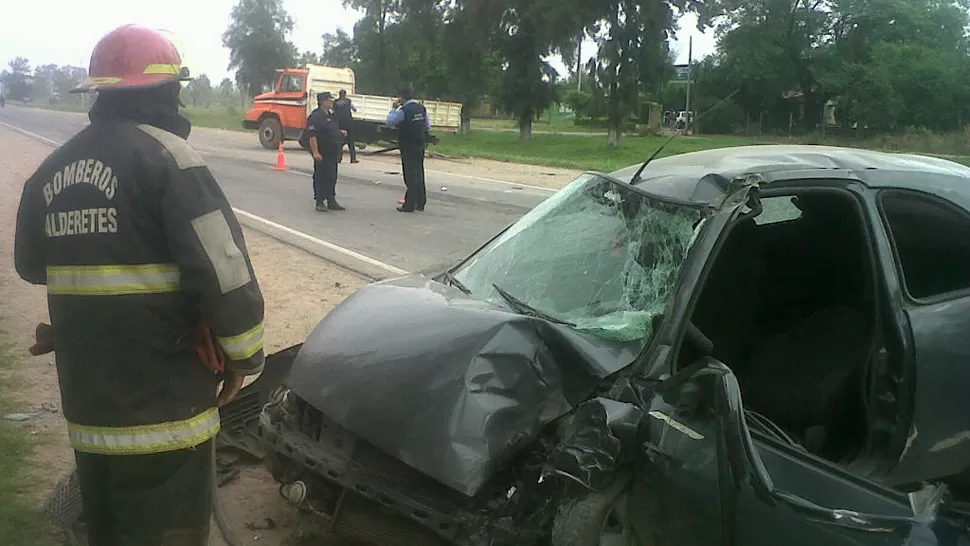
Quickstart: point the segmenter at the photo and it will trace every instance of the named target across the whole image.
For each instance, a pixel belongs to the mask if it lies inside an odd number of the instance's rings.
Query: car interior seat
[[[802,439],[809,450],[817,452],[825,440],[824,432],[832,429],[850,411],[853,398],[860,383],[855,380],[868,363],[871,344],[869,313],[847,306],[834,306],[812,314],[794,327],[758,343],[738,374],[744,404],[768,417],[777,424],[793,432]],[[818,427],[823,427],[823,434],[818,434]]]

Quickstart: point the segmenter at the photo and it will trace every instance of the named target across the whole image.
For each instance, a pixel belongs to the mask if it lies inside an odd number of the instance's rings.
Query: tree
[[[309,51],[304,51],[300,56],[297,62],[298,66],[304,66],[308,64],[322,64],[320,58],[316,53]]]
[[[296,47],[286,39],[294,26],[294,22],[283,7],[283,0],[241,0],[231,11],[231,23],[223,35],[223,43],[230,51],[230,61],[228,68],[236,71],[236,82],[241,89],[246,89],[251,96],[255,96],[277,80],[277,69],[293,66],[299,56]]]
[[[500,82],[499,98],[504,107],[515,116],[519,126],[519,137],[521,141],[531,141],[533,120],[558,99],[558,92],[554,84],[559,74],[545,59],[561,44],[566,44],[575,33],[577,26],[571,0],[509,0],[499,22],[496,38],[496,48],[504,63],[504,70]]]
[[[494,90],[495,82],[501,78],[501,63],[493,46],[491,29],[495,20],[501,13],[480,2],[458,0],[446,8],[445,17],[447,22],[442,37],[446,69],[449,83],[449,93],[452,98],[462,103],[461,124],[461,134],[468,134],[471,130],[471,113],[477,106],[482,95]]]
[[[349,67],[354,68],[358,63],[357,48],[354,39],[341,29],[338,28],[336,33],[327,33],[322,36],[323,44],[323,51],[321,57],[321,63],[328,66],[345,67]]]
[[[212,100],[212,88],[211,83],[207,75],[203,73],[191,81],[186,85],[184,95],[188,98],[189,104],[193,107],[197,107],[201,105],[207,108],[211,106]]]
[[[384,92],[390,92],[391,82],[388,76],[388,67],[393,65],[388,61],[389,51],[386,29],[400,13],[400,0],[343,0],[344,7],[351,7],[364,12],[363,16],[354,27],[354,40],[358,54],[358,63],[355,69],[358,82],[363,82],[363,87]]]
[[[32,92],[30,64],[27,58],[21,57],[16,57],[8,63],[9,70],[4,70],[0,75],[0,80],[3,84],[7,98],[14,100],[23,101],[29,98]]]
[[[748,109],[771,109],[783,111],[793,103],[782,98],[782,92],[795,91],[801,92],[803,112],[800,118],[805,129],[812,130],[820,123],[823,105],[832,94],[823,85],[828,49],[824,45],[830,42],[833,18],[837,7],[832,0],[723,0],[727,15],[719,29],[719,46],[725,56],[725,65],[737,75],[741,89],[741,99]],[[786,123],[789,115],[783,115]]]

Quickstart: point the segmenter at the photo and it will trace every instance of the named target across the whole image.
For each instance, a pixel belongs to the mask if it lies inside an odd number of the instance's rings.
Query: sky
[[[214,84],[231,75],[228,69],[228,51],[222,46],[221,37],[229,22],[231,9],[239,0],[168,0],[151,2],[132,0],[74,0],[18,1],[5,1],[0,16],[0,63],[5,69],[7,62],[17,56],[27,57],[33,67],[49,63],[87,67],[91,52],[99,39],[111,29],[124,24],[137,23],[168,31],[178,38],[185,62],[194,76],[205,72]],[[300,50],[322,51],[322,34],[341,28],[351,34],[360,13],[341,7],[341,0],[284,0],[284,6],[296,23],[290,38]],[[712,33],[701,34],[694,27],[696,20],[691,16],[684,16],[672,47],[678,54],[678,63],[686,63],[688,35],[693,35],[693,50],[695,59],[713,52],[715,47]],[[588,43],[583,47],[584,57],[594,54],[594,44]],[[552,59],[553,64],[564,75],[566,70],[558,59]]]

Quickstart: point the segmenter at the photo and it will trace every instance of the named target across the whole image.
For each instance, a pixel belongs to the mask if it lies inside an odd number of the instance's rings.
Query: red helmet
[[[131,89],[158,86],[171,81],[184,81],[190,79],[188,69],[182,66],[182,59],[175,45],[159,31],[139,25],[130,24],[119,27],[105,35],[96,45],[91,57],[88,78],[75,88],[71,92],[86,92],[110,89]]]

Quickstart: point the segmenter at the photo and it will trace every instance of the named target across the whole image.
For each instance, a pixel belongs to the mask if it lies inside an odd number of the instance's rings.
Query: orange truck
[[[329,90],[336,98],[339,91],[344,89],[358,110],[354,113],[355,137],[359,147],[363,148],[366,143],[387,142],[394,143],[397,134],[386,127],[385,122],[395,97],[355,94],[355,74],[351,69],[309,64],[302,68],[293,68],[282,70],[274,90],[255,97],[253,106],[246,114],[243,126],[247,129],[258,131],[259,141],[264,148],[277,149],[281,141],[298,141],[305,130],[307,117],[316,107],[316,94]],[[439,101],[422,101],[431,119],[432,130],[455,131],[460,127],[462,104]]]

